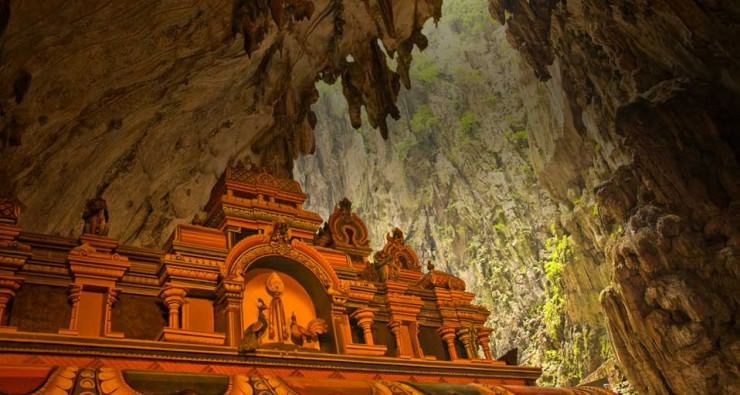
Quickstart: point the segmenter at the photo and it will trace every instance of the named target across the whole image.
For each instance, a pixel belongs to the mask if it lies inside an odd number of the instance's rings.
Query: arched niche
[[[242,321],[245,328],[258,319],[257,301],[259,297],[269,306],[272,298],[267,289],[266,285],[269,277],[274,273],[279,277],[284,286],[281,296],[286,322],[290,332],[291,316],[295,311],[298,324],[305,327],[311,320],[318,318],[323,319],[328,327],[327,333],[319,337],[321,351],[331,353],[337,352],[334,342],[334,332],[332,326],[332,307],[331,300],[324,286],[314,273],[299,262],[282,256],[268,256],[258,259],[246,267],[241,275],[244,279],[242,307]],[[266,332],[263,337],[264,343],[277,342],[280,339],[269,339]],[[269,310],[265,310],[265,314],[269,315]]]
[[[336,314],[344,315],[342,306],[344,293],[340,281],[330,264],[313,247],[295,239],[289,242],[272,241],[269,235],[254,235],[241,240],[228,254],[222,272],[224,280],[231,282],[235,279],[243,279],[242,288],[247,285],[247,278],[258,274],[250,274],[253,270],[264,269],[275,271],[289,277],[297,282],[311,299],[317,317],[325,320],[328,326],[328,332],[320,338],[322,351],[333,353],[337,352],[337,331],[338,319]],[[237,314],[226,317],[230,335],[237,338],[229,341],[230,345],[237,345],[242,333],[256,318],[256,305],[257,297],[243,290]],[[289,325],[291,311],[286,311],[286,318]],[[303,325],[308,324],[299,320],[298,324]],[[270,299],[262,299],[269,305]]]

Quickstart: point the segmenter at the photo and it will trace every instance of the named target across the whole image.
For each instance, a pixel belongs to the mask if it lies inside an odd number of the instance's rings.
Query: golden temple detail
[[[474,394],[536,394],[534,382],[541,372],[536,368],[513,365],[494,359],[490,346],[489,310],[472,302],[474,297],[458,277],[436,270],[430,261],[424,274],[418,257],[398,227],[385,236],[385,246],[376,252],[371,251],[367,228],[346,198],[339,202],[327,221],[302,207],[307,198],[296,181],[277,177],[250,163],[239,162],[225,169],[205,207],[206,217],[177,227],[161,250],[126,246],[108,237],[109,217],[104,199],[91,199],[84,212],[85,233],[76,239],[25,232],[17,225],[21,207],[16,201],[0,201],[0,393],[109,394],[159,393],[310,394],[338,393],[431,394],[459,391]],[[568,390],[549,389],[547,394],[591,394],[608,392],[591,387]]]

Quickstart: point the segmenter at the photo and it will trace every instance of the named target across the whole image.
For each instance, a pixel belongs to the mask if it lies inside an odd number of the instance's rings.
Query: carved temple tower
[[[436,270],[431,262],[425,271],[400,229],[391,230],[381,251],[371,251],[367,228],[346,199],[338,203],[326,224],[318,215],[302,208],[306,198],[298,183],[249,164],[238,163],[225,169],[205,207],[207,218],[177,227],[161,250],[125,246],[107,236],[108,218],[103,202],[95,199],[86,233],[75,239],[24,232],[17,224],[19,212],[16,202],[0,201],[0,393],[107,394],[151,393],[258,394],[438,394],[447,393],[494,394],[596,394],[609,392],[595,388],[541,390],[533,386],[541,370],[494,360],[489,345],[488,310],[472,303],[473,297],[461,279]]]

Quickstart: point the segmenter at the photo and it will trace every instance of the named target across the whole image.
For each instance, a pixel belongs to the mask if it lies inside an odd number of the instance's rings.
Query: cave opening
[[[217,218],[203,205],[227,165],[247,158],[276,174],[291,175],[310,196],[304,206],[327,219],[335,203],[348,196],[368,227],[370,247],[380,249],[387,231],[399,225],[421,259],[462,279],[492,313],[490,341],[496,356],[543,367],[540,385],[605,384],[618,393],[703,394],[739,392],[737,344],[739,214],[738,107],[740,100],[740,9],[731,1],[658,0],[649,2],[482,0],[347,1],[321,0],[195,2],[134,0],[114,3],[0,0],[0,224],[24,229],[0,248],[12,250],[1,271],[54,279],[64,271],[64,259],[53,254],[74,247],[86,224],[80,215],[93,198],[105,198],[109,214],[93,225],[97,234],[119,239],[124,253],[140,254],[133,274],[161,259],[149,249],[173,245],[168,236],[181,224],[203,225],[201,218]],[[119,298],[114,290],[95,295],[95,302],[116,320],[122,312],[109,309],[116,303],[128,303],[158,325],[104,328],[105,335],[155,339],[163,313],[153,299],[153,282]],[[40,281],[3,294],[12,313],[51,298],[75,298]],[[0,322],[51,333],[72,315],[70,305],[56,306],[49,323],[0,317]],[[432,357],[451,358],[434,331],[420,325],[421,348]],[[229,227],[226,246],[264,235],[265,228]],[[49,241],[56,240],[48,256],[28,258],[19,246]],[[383,325],[380,336],[389,356],[397,352],[390,329]],[[299,212],[301,205],[279,197],[269,203]],[[233,198],[256,202],[265,196],[244,191]],[[13,266],[20,258],[34,261],[26,270]],[[359,339],[355,322],[348,337]],[[209,235],[214,251],[223,247]],[[102,251],[119,248],[103,243]]]

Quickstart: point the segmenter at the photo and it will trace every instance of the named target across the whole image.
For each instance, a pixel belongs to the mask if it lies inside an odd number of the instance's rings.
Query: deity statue
[[[84,233],[104,236],[108,236],[109,228],[108,222],[109,220],[109,215],[106,202],[102,197],[97,197],[88,201],[83,216],[85,222]]]
[[[390,233],[386,235],[386,243],[382,249],[373,255],[373,264],[369,266],[365,274],[365,278],[371,281],[375,281],[384,282],[389,280],[394,281],[399,279],[402,270],[413,271],[420,271],[419,259],[411,247],[405,244],[405,238],[403,232],[398,228],[394,228]]]
[[[373,268],[375,273],[376,281],[385,282],[389,280],[393,281],[397,280],[400,274],[400,263],[391,256],[383,251],[378,251],[374,256]]]

